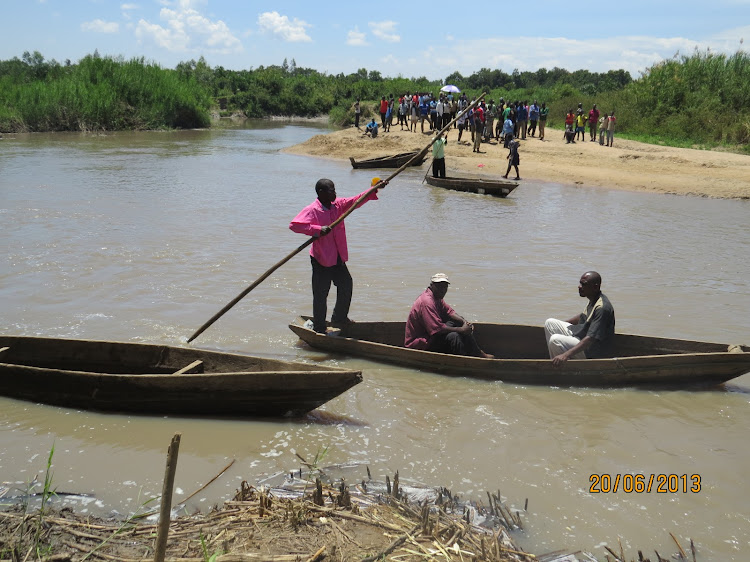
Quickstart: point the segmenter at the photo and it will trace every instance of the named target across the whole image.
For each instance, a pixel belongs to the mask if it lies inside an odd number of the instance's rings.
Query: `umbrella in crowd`
[[[460,93],[460,89],[454,85],[445,85],[439,90],[443,92],[454,93]]]

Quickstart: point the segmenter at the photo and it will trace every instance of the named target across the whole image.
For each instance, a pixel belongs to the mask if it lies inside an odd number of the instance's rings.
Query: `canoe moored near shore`
[[[352,157],[348,157],[354,169],[378,168],[399,168],[408,162],[412,158],[417,155],[420,151],[408,152],[357,161]],[[423,153],[411,163],[410,166],[420,166],[424,161],[426,157]]]
[[[451,355],[410,349],[403,347],[405,322],[356,322],[341,330],[330,331],[328,335],[319,334],[305,326],[306,317],[300,317],[288,327],[306,343],[317,349],[373,359],[454,376],[465,376],[516,383],[557,386],[594,386],[598,387],[647,385],[691,387],[716,385],[746,373],[750,372],[750,347],[624,334],[616,334],[614,356],[603,359],[570,360],[559,367],[553,366],[548,355],[543,327],[533,326],[475,323],[475,338],[484,351],[495,355],[495,359]]]
[[[483,178],[468,178],[450,177],[442,178],[429,175],[425,179],[428,184],[434,186],[459,191],[490,195],[500,197],[506,197],[519,185],[516,181],[502,180],[495,180]]]
[[[311,411],[362,381],[361,372],[223,352],[149,344],[33,337],[0,336],[0,394],[9,397],[62,406],[92,410],[159,414],[209,415],[253,417],[260,416],[296,416]]]

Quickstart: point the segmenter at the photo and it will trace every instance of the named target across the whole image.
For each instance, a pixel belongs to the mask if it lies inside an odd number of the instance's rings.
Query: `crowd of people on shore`
[[[501,98],[497,104],[493,98],[488,103],[483,100],[476,104],[464,94],[456,95],[441,92],[437,98],[430,93],[405,93],[396,100],[392,94],[388,98],[382,95],[379,107],[382,131],[389,132],[395,117],[402,130],[417,132],[417,123],[422,134],[441,131],[451,123],[458,132],[458,143],[461,143],[464,132],[469,131],[474,152],[480,153],[481,143],[494,139],[508,149],[508,168],[503,176],[506,180],[512,168],[516,171],[515,180],[520,180],[519,140],[535,137],[538,130],[540,140],[545,140],[545,132],[549,111],[545,101],[540,104],[535,99],[531,104],[526,100],[507,101]],[[566,116],[563,138],[567,143],[574,143],[578,140],[585,140],[587,125],[591,143],[598,139],[600,145],[613,146],[616,118],[613,110],[610,114],[600,112],[595,103],[587,114],[579,102],[576,110],[569,109]],[[433,176],[445,178],[445,161],[444,152],[448,134],[433,144]],[[373,118],[367,125],[363,134],[373,137],[377,136],[379,126]],[[355,113],[355,125],[358,129],[361,112],[360,100],[358,98],[353,106]]]
[[[534,138],[538,130],[540,140],[545,140],[545,130],[549,112],[546,102],[539,103],[535,99],[530,105],[528,100],[507,101],[502,97],[497,104],[493,98],[488,102],[482,101],[467,112],[463,111],[473,103],[464,93],[459,96],[441,92],[437,98],[431,93],[406,93],[398,98],[382,96],[378,107],[381,119],[380,128],[387,133],[395,121],[403,130],[417,132],[417,124],[421,133],[441,130],[459,115],[452,128],[458,129],[458,143],[466,130],[470,131],[474,151],[479,152],[481,142],[488,142],[493,138],[508,148],[511,139],[525,140],[528,136]],[[595,103],[587,114],[579,102],[577,110],[569,109],[565,119],[564,139],[568,144],[584,138],[588,126],[591,142],[596,141],[598,131],[599,145],[613,146],[615,123],[614,111],[608,114],[600,112]],[[361,112],[360,99],[354,103],[355,125],[358,129]],[[364,133],[372,136],[374,118]],[[425,132],[425,123],[428,128]]]
[[[566,114],[564,138],[567,143],[575,143],[576,140],[585,140],[586,128],[588,126],[591,143],[597,141],[597,130],[598,132],[599,145],[611,147],[613,146],[615,124],[616,123],[615,112],[613,111],[608,114],[599,111],[597,104],[593,104],[592,108],[587,114],[584,110],[580,102],[575,112],[571,107]]]

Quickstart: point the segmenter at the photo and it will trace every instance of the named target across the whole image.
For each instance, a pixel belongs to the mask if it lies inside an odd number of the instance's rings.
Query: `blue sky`
[[[0,60],[21,57],[24,51],[39,51],[47,59],[76,61],[97,49],[101,55],[145,58],[166,67],[203,56],[210,65],[233,69],[254,68],[295,60],[298,66],[335,74],[355,72],[360,68],[380,71],[382,75],[441,79],[457,70],[466,76],[484,67],[506,71],[559,67],[574,70],[584,68],[599,72],[623,68],[636,77],[653,63],[679,53],[688,55],[696,49],[732,53],[741,48],[750,52],[750,0],[604,2],[547,0],[520,3],[494,2],[464,4],[456,1],[388,2],[344,2],[336,0],[262,2],[223,0],[0,0],[3,18]]]

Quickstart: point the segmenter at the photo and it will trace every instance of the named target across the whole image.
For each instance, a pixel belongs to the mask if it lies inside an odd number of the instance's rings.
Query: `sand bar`
[[[548,129],[545,140],[529,137],[521,141],[519,152],[521,177],[525,180],[536,180],[581,186],[596,187],[718,198],[750,199],[750,156],[725,152],[667,147],[616,138],[612,148],[587,140],[567,145],[562,138],[562,131]],[[356,160],[421,149],[431,140],[427,133],[402,131],[397,124],[387,133],[381,133],[374,139],[364,136],[353,127],[313,137],[305,142],[284,150],[292,153],[346,160],[351,156]],[[494,141],[482,144],[481,153],[473,153],[470,133],[465,131],[459,144],[457,130],[451,130],[446,148],[447,175],[496,177],[506,172],[508,150]]]

